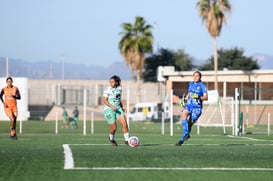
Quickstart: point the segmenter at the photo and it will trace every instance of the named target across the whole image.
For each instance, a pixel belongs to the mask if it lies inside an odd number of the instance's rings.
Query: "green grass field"
[[[140,147],[132,148],[124,145],[123,136],[121,132],[121,125],[118,123],[117,142],[121,144],[117,147],[111,146],[107,140],[108,132],[108,127],[104,121],[96,121],[94,124],[94,134],[90,134],[90,123],[87,123],[87,129],[85,137],[81,128],[77,129],[58,129],[58,134],[55,133],[55,122],[29,121],[23,122],[22,133],[18,133],[18,140],[14,141],[9,138],[9,123],[0,121],[0,180],[5,181],[18,180],[23,181],[40,180],[64,180],[68,181],[93,180],[110,180],[114,181],[127,180],[208,180],[231,180],[236,181],[249,180],[271,180],[273,177],[273,135],[268,136],[265,134],[249,134],[238,137],[234,137],[230,135],[223,135],[222,128],[201,128],[200,135],[196,135],[196,127],[193,128],[192,135],[190,139],[181,147],[174,146],[180,137],[181,133],[181,129],[179,124],[174,124],[174,136],[169,136],[169,124],[165,124],[165,135],[161,134],[161,123],[148,124],[142,123],[130,123],[130,129],[131,135],[135,135],[139,137],[141,141]],[[266,128],[258,128],[261,130],[266,130]]]

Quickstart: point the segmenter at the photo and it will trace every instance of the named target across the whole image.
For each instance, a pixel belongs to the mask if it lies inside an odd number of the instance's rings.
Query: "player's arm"
[[[109,97],[105,96],[103,98],[103,103],[112,109],[114,110],[118,109],[116,107],[109,103],[108,98]]]
[[[126,101],[127,100],[121,100],[120,105],[124,112],[126,113],[127,112]]]
[[[208,96],[207,92],[204,92],[202,96],[200,96],[200,99],[204,101],[208,100]]]
[[[4,89],[2,89],[0,94],[0,98],[4,106],[4,108],[7,108],[8,107],[6,103],[4,102],[3,97],[4,93]]]
[[[186,103],[188,99],[188,93],[184,93],[181,98],[178,98],[178,103],[177,101],[178,105],[180,105],[181,107],[185,107]]]
[[[208,100],[208,95],[206,86],[203,84],[202,88],[201,86],[203,94],[204,95],[200,96],[200,98],[203,102],[204,101]]]
[[[191,94],[191,98],[195,99],[204,100],[202,101],[208,100],[208,97],[207,92],[204,92],[202,96],[201,94],[201,96],[195,93]]]
[[[19,91],[17,87],[15,96],[13,96],[14,98],[20,100],[21,98],[20,92]]]
[[[182,96],[184,96],[184,101],[187,101],[189,97],[188,91],[187,93],[186,93]]]
[[[3,104],[4,102],[3,98],[4,92],[4,90],[2,89],[0,94],[0,98],[2,102]]]

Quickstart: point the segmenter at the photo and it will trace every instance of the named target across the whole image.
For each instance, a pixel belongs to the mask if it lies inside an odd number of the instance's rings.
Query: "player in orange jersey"
[[[12,85],[13,84],[13,80],[12,77],[7,77],[6,81],[7,85],[6,87],[2,88],[0,95],[0,98],[4,106],[4,110],[7,116],[9,117],[10,121],[10,125],[11,129],[10,136],[11,139],[17,140],[16,129],[16,120],[18,115],[17,106],[17,99],[20,100],[21,98],[21,96],[19,90],[16,86]],[[4,95],[4,100],[3,98]]]

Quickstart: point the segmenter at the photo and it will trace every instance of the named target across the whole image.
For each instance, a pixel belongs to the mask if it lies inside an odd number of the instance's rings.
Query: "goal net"
[[[233,135],[235,134],[235,130],[234,111],[234,101],[233,97],[224,97],[220,98],[217,90],[208,90],[208,101],[204,101],[203,112],[199,119],[197,123],[197,134],[200,134],[201,128],[204,127],[221,127],[223,128],[223,132],[224,134],[228,134],[228,132]]]

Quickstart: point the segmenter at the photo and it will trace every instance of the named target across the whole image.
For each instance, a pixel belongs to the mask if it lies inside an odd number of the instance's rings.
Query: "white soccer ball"
[[[140,143],[139,138],[136,136],[131,136],[128,140],[128,145],[132,147],[137,147]]]

